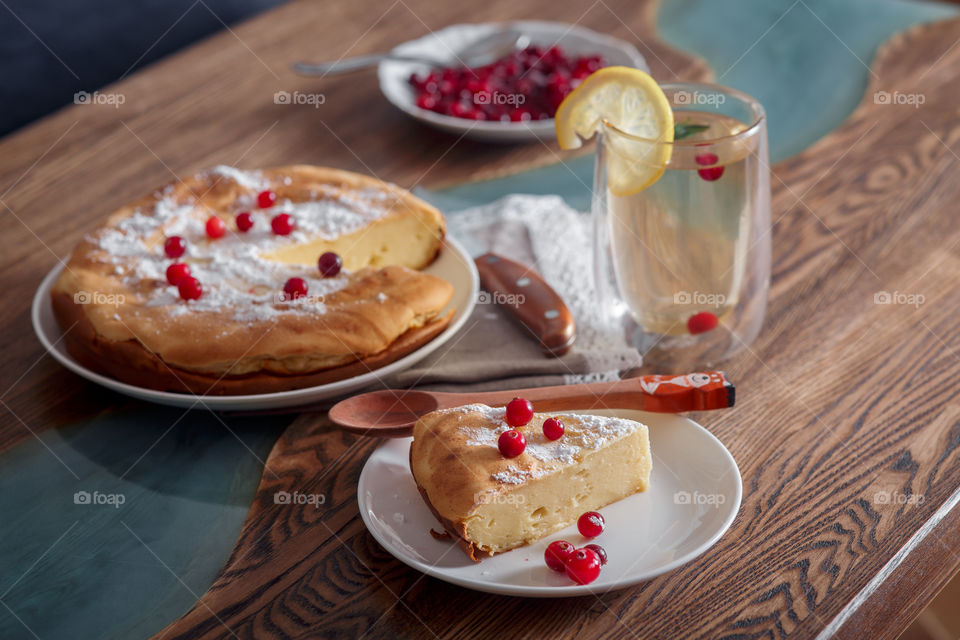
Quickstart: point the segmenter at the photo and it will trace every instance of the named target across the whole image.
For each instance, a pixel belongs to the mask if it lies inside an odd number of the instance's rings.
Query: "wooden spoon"
[[[451,393],[415,390],[385,390],[365,393],[340,401],[329,410],[329,418],[337,425],[350,432],[378,437],[406,437],[412,435],[413,426],[421,416],[435,410],[476,403],[492,406],[504,406],[515,397],[521,396],[532,402],[538,412],[618,408],[667,413],[719,409],[734,406],[735,389],[723,372],[712,371],[678,375],[652,375],[618,381],[474,393]]]

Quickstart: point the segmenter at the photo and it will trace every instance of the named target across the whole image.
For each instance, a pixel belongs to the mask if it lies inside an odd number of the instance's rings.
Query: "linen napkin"
[[[422,386],[449,391],[506,389],[619,379],[621,372],[641,364],[641,356],[628,342],[623,328],[602,312],[595,298],[591,264],[591,217],[573,210],[558,196],[510,195],[492,203],[447,215],[451,236],[464,239],[534,268],[557,292],[567,304],[576,322],[576,341],[571,351],[561,358],[544,356],[536,338],[481,292],[478,302],[463,328],[436,352],[410,368],[390,378],[389,385],[401,387]]]

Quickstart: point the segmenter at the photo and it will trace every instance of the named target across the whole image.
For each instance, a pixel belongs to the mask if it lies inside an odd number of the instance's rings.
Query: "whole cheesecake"
[[[300,165],[253,171],[217,167],[167,185],[112,214],[104,225],[87,235],[73,253],[52,290],[53,311],[64,332],[67,350],[85,366],[138,386],[171,391],[220,394],[244,394],[282,391],[327,383],[374,369],[411,352],[445,329],[453,310],[444,311],[454,292],[447,280],[418,271],[431,263],[441,250],[446,225],[440,212],[403,189],[369,177],[333,169]],[[199,298],[184,294],[168,281],[167,268],[175,262],[184,264],[202,288]],[[317,258],[328,251],[339,255],[343,268],[321,272]],[[169,255],[171,237],[185,247],[182,256]],[[291,279],[299,279],[297,292],[284,291]]]
[[[652,464],[647,426],[622,418],[577,414],[535,414],[529,424],[518,429],[526,438],[526,448],[518,457],[505,458],[498,448],[499,435],[511,428],[505,421],[505,409],[476,404],[428,413],[415,424],[409,460],[413,477],[428,507],[473,561],[528,544],[569,525],[585,512],[595,510],[649,487]],[[551,442],[542,434],[543,421],[550,417],[559,417],[565,429],[563,436]]]

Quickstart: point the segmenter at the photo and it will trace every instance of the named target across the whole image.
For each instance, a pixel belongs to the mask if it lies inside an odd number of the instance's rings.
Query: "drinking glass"
[[[635,137],[604,121],[596,149],[592,213],[594,221],[594,273],[602,310],[623,322],[633,345],[644,355],[644,367],[666,373],[711,367],[747,347],[759,335],[768,296],[771,259],[768,145],[764,110],[756,100],[736,90],[708,84],[675,83],[661,86],[674,111],[675,141],[666,142]]]

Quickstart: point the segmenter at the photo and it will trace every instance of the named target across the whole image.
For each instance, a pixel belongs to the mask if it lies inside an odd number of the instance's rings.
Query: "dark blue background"
[[[8,133],[73,101],[73,94],[79,90],[92,91],[216,31],[283,2],[279,0],[2,0],[0,12],[0,135]]]

